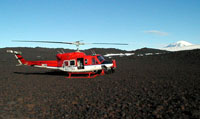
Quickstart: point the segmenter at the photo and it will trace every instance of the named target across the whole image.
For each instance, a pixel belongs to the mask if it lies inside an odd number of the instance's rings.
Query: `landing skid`
[[[65,77],[70,79],[71,78],[94,78],[98,76],[106,74],[105,73],[103,69],[100,73],[98,72],[70,72],[68,73],[68,77]]]

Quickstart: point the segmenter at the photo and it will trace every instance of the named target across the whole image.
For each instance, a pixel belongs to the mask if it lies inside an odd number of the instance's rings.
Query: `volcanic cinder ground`
[[[25,59],[30,60],[51,60],[55,59],[56,51],[57,49],[35,48],[8,48],[6,49],[0,49],[0,119],[27,119],[36,118],[40,119],[45,118],[49,119],[74,118],[124,118],[128,119],[135,118],[188,118],[200,118],[200,50],[173,52],[167,52],[158,55],[144,56],[140,57],[135,55],[131,56],[118,57],[114,57],[117,62],[117,68],[115,73],[97,77],[93,79],[67,79],[65,73],[61,72],[57,72],[47,69],[42,69],[24,66],[16,67],[17,62],[13,54],[6,53],[7,49],[21,50]],[[97,51],[101,53],[114,52],[119,52],[119,50],[111,49],[113,50],[99,49]],[[143,53],[144,50],[139,50],[137,51]]]

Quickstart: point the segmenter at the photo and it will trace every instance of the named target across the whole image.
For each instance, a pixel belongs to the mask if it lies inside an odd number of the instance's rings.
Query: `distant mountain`
[[[190,43],[185,41],[179,41],[175,43],[172,43],[166,46],[165,48],[176,47],[182,47],[194,45]]]
[[[196,45],[185,41],[179,41],[175,43],[172,43],[163,48],[161,48],[161,50],[174,51],[180,51],[187,50],[200,49],[200,45]]]
[[[144,47],[146,48],[144,48],[138,49],[134,51],[135,54],[139,54],[152,53],[165,53],[167,52],[159,49],[149,48]]]

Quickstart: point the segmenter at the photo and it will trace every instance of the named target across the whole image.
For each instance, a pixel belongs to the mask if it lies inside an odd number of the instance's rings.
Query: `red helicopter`
[[[116,68],[116,61],[114,60],[110,61],[106,61],[103,56],[99,54],[87,55],[84,53],[79,51],[79,47],[80,45],[91,44],[97,44],[116,45],[127,45],[129,44],[115,43],[83,43],[79,41],[73,42],[64,42],[44,41],[18,41],[20,40],[14,42],[28,42],[47,43],[51,43],[68,44],[75,45],[77,46],[77,50],[76,52],[66,53],[60,53],[56,55],[56,59],[58,60],[44,61],[28,61],[23,58],[21,54],[23,54],[20,52],[11,50],[7,50],[7,52],[16,54],[15,55],[15,56],[19,63],[19,65],[24,65],[42,68],[47,68],[51,69],[60,70],[68,73],[68,77],[66,78],[93,78],[100,75],[104,75],[106,73],[113,73]]]

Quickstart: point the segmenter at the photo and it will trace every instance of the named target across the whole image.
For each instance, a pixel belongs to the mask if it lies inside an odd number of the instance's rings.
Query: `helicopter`
[[[63,52],[62,54],[61,52],[56,55],[56,60],[38,61],[28,61],[24,59],[21,52],[19,51],[7,50],[8,54],[9,53],[15,54],[15,56],[19,63],[17,66],[19,66],[23,65],[41,68],[45,68],[57,70],[65,72],[69,73],[67,78],[94,78],[97,76],[103,75],[107,73],[114,73],[115,70],[117,66],[116,65],[116,60],[112,59],[114,60],[109,61],[105,60],[103,56],[99,54],[87,55],[83,52],[80,52],[79,47],[81,45],[92,44],[96,44],[115,45],[127,45],[129,44],[119,43],[84,43],[80,41],[70,42],[66,42],[46,41],[30,41],[16,40],[13,42],[26,42],[45,43],[50,43],[65,44],[74,45],[78,48],[77,49],[75,52],[65,53]]]

